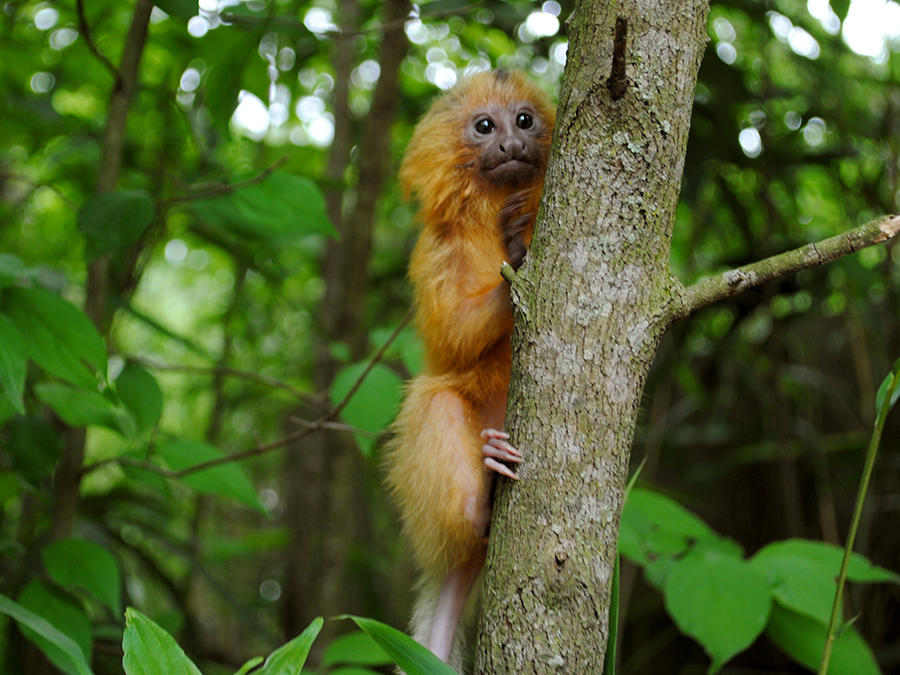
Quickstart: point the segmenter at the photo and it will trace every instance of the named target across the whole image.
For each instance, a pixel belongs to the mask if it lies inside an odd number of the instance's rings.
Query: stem
[[[837,586],[820,667],[818,671],[819,675],[827,675],[832,648],[836,638],[836,631],[842,596],[848,568],[860,520],[868,486],[873,469],[881,436],[887,415],[891,408],[892,396],[900,380],[900,374],[894,372],[883,402],[877,417],[869,446],[852,519],[845,548],[839,575],[837,581]]]

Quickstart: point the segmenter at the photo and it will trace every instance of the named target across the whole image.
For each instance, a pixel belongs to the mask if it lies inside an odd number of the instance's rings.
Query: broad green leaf
[[[40,400],[52,408],[63,421],[72,426],[103,426],[127,436],[134,435],[134,421],[127,412],[117,407],[105,397],[97,392],[74,388],[64,384],[55,382],[44,382],[35,386],[35,393]]]
[[[16,325],[6,316],[0,313],[0,388],[6,395],[19,414],[24,414],[23,395],[27,361],[27,354],[22,336]]]
[[[77,646],[81,654],[81,660],[87,662],[91,660],[93,639],[90,620],[82,608],[71,599],[44,582],[34,581],[25,587],[18,597],[18,603],[26,609],[42,617],[60,632],[70,638]],[[70,675],[78,675],[84,672],[77,659],[65,645],[27,624],[21,624],[22,633],[40,649],[54,665]]]
[[[17,621],[24,632],[30,630],[30,634],[56,648],[74,667],[74,671],[78,675],[93,675],[84,655],[85,653],[76,641],[57,628],[42,615],[23,606],[0,594],[0,612],[4,613]],[[73,672],[69,670],[65,672]]]
[[[391,664],[390,658],[378,644],[364,632],[359,631],[346,634],[332,641],[328,646],[323,656],[322,665],[327,666],[333,666],[337,664],[347,664],[381,666]]]
[[[155,207],[153,200],[147,192],[142,190],[108,192],[90,197],[81,207],[78,214],[78,227],[86,237],[85,256],[89,261],[116,250],[121,250],[135,244],[153,220]]]
[[[702,541],[704,548],[715,549],[738,558],[742,555],[740,547],[732,541],[717,534],[699,518],[673,500],[663,495],[645,489],[635,488],[630,492],[623,510],[620,529],[619,550],[622,555],[645,568],[651,583],[658,584],[663,582],[674,558],[683,554]]]
[[[320,189],[312,180],[278,171],[261,182],[244,187],[226,195],[206,200],[194,202],[192,207],[199,216],[211,224],[231,231],[238,235],[275,243],[294,242],[304,236],[312,234],[337,236],[325,212],[325,201]]]
[[[63,444],[57,429],[44,415],[28,415],[11,421],[8,427],[8,442],[7,449],[11,451],[15,468],[26,480],[35,485],[52,473],[62,452]]]
[[[2,307],[22,334],[29,357],[49,373],[85,389],[92,390],[97,388],[99,378],[105,377],[107,366],[107,355],[103,340],[88,317],[73,305],[55,294],[39,288],[12,287],[5,290],[2,296]]]
[[[760,557],[756,556],[750,560],[750,564],[766,578],[775,599],[787,608],[827,625],[830,617],[834,595],[836,590],[835,575],[829,573],[821,566],[805,557],[789,555],[767,555]]]
[[[267,514],[245,470],[236,462],[229,462],[185,475],[181,480],[199,492],[219,495],[233,498],[262,513]],[[177,471],[225,456],[222,452],[210,445],[199,441],[180,440],[162,444],[156,447],[156,454],[163,459],[170,469]]]
[[[230,119],[237,106],[244,71],[248,61],[252,58],[258,47],[261,35],[255,32],[238,32],[232,31],[228,34],[226,42],[221,42],[223,35],[216,31],[211,31],[204,39],[204,43],[214,43],[215,49],[209,52],[208,62],[209,70],[206,76],[205,88],[207,96],[207,104],[214,123],[223,133],[227,134]]]
[[[381,647],[388,656],[408,675],[456,675],[454,671],[427,649],[420,645],[407,635],[383,623],[370,619],[353,616],[348,616]]]
[[[397,374],[387,367],[379,363],[372,368],[341,413],[341,417],[347,424],[372,434],[377,434],[395,418],[400,405],[402,394],[402,381]],[[359,379],[366,367],[367,363],[357,363],[342,369],[336,376],[332,384],[331,393],[332,404],[336,406],[344,399]],[[356,435],[356,439],[364,453],[368,455],[374,446],[375,437]]]
[[[142,431],[152,429],[161,417],[163,405],[163,395],[155,378],[143,367],[133,362],[127,362],[115,382],[116,392],[122,402],[131,412],[137,422],[138,429]]]
[[[124,655],[123,664],[126,675],[201,675],[199,670],[170,635],[145,615],[129,606],[126,610],[126,626],[123,642]]]
[[[160,8],[169,15],[185,19],[189,19],[198,14],[198,6],[196,0],[155,0],[153,4]]]
[[[114,616],[121,616],[120,575],[117,561],[107,549],[93,542],[80,539],[70,538],[51,543],[42,550],[42,559],[47,573],[55,582],[68,589],[83,589],[90,593],[106,605]]]
[[[877,392],[875,409],[876,415],[880,414],[883,405],[889,389],[894,381],[898,382],[894,386],[889,406],[889,410],[893,408],[900,396],[900,358],[894,364],[891,371],[883,380]]]
[[[301,634],[271,653],[260,670],[254,671],[255,675],[299,675],[308,655],[310,648],[318,635],[324,623],[322,617],[317,617]]]
[[[828,543],[802,539],[790,539],[771,544],[763,548],[754,556],[754,560],[764,560],[769,557],[803,557],[818,565],[832,578],[836,578],[840,570],[843,554],[843,549]],[[861,554],[852,553],[848,569],[848,580],[863,583],[890,582],[900,583],[900,575],[873,564]]]
[[[715,551],[694,550],[676,564],[666,579],[664,588],[666,609],[683,633],[697,639],[712,659],[710,673],[718,671],[729,659],[749,646],[765,628],[771,609],[771,596],[765,578],[745,561]]]
[[[263,663],[264,659],[263,657],[255,657],[252,658],[242,665],[240,669],[236,671],[235,675],[244,675]]]
[[[766,632],[769,639],[796,661],[814,671],[818,670],[824,647],[827,628],[815,620],[786,608],[775,602],[773,606]],[[828,675],[882,675],[871,650],[854,627],[850,625],[842,632],[833,645],[828,671]]]

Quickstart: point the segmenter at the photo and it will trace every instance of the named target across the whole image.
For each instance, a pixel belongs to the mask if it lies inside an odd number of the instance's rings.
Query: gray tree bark
[[[477,673],[600,673],[608,635],[608,614],[619,524],[633,434],[645,379],[661,337],[673,319],[681,288],[669,270],[669,253],[698,69],[706,44],[707,0],[624,0],[620,2],[580,2],[569,20],[569,50],[541,211],[531,249],[512,286],[516,327],[513,339],[513,373],[506,425],[525,458],[517,485],[498,485],[476,656]],[[617,20],[627,20],[627,39],[615,40]]]

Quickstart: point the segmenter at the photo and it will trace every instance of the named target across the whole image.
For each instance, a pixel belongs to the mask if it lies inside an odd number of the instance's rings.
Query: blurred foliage
[[[78,15],[79,3],[9,1],[0,10],[0,540],[0,592],[53,623],[89,656],[94,673],[122,673],[123,605],[134,629],[170,631],[204,673],[229,672],[289,641],[280,617],[289,534],[280,448],[212,469],[171,477],[198,462],[279,442],[342,400],[363,368],[341,342],[326,346],[343,367],[329,392],[313,386],[324,284],[320,262],[332,230],[321,193],[340,189],[346,206],[361,188],[356,155],[340,181],[326,178],[334,121],[334,56],[352,49],[354,65],[349,83],[350,145],[357,144],[379,74],[380,44],[400,27],[382,26],[382,3],[285,0],[225,3],[167,0],[153,9],[116,192],[95,194],[114,74],[103,61],[119,64],[136,5],[97,0]],[[663,343],[647,387],[645,414],[635,439],[635,460],[648,459],[640,479],[670,493],[748,554],[751,568],[772,542],[800,537],[842,544],[882,378],[900,352],[900,247],[884,245],[713,306],[674,327]],[[673,272],[685,282],[838,233],[898,208],[900,65],[892,40],[871,57],[852,52],[839,31],[861,0],[724,0],[711,6],[708,52],[701,69],[672,253]],[[434,94],[468,67],[524,67],[554,94],[565,62],[565,22],[574,2],[555,3],[436,0],[404,26],[412,45],[401,67],[399,111],[391,129],[391,162],[395,168],[415,122]],[[369,591],[351,610],[404,626],[409,579],[395,525],[377,485],[378,434],[397,404],[397,383],[421,367],[421,347],[406,327],[341,417],[359,432],[362,504],[353,517],[371,524],[378,536],[351,542],[351,571]],[[623,563],[620,673],[705,672],[710,662],[699,646],[674,628],[656,577]],[[416,233],[411,211],[391,177],[378,205],[365,311],[371,354],[386,342],[410,306],[404,268]],[[856,548],[881,567],[897,571],[900,560],[900,422],[889,417]],[[900,593],[894,583],[853,586],[845,603],[884,673],[900,667]],[[86,428],[85,469],[72,537],[53,536],[58,464],[80,428]],[[64,669],[77,666],[13,621],[0,621],[0,673],[50,673],[40,651]],[[765,640],[757,640],[720,672],[806,672]],[[314,657],[321,672],[382,667],[381,656],[365,662],[373,647],[338,640]],[[87,265],[104,257],[110,262],[106,320],[96,330],[79,310],[90,297]],[[347,6],[356,12],[357,31],[335,31]],[[772,621],[794,622],[789,607]],[[884,25],[895,41],[900,26]]]

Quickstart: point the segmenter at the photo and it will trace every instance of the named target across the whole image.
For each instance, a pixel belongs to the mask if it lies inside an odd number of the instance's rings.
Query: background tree
[[[401,29],[389,3],[268,2],[233,5],[171,1],[149,4],[9,2],[0,14],[0,252],[0,592],[54,623],[78,643],[97,673],[121,672],[122,606],[134,605],[171,631],[206,673],[225,672],[291,638],[316,614],[351,610],[404,626],[410,571],[377,484],[377,435],[391,417],[400,380],[418,368],[417,344],[409,328],[401,329],[337,419],[333,412],[408,311],[405,265],[416,228],[388,170],[378,166],[383,142],[395,167],[413,124],[439,86],[448,86],[466,66],[524,67],[555,93],[564,60],[569,2],[428,3]],[[878,384],[897,354],[897,247],[876,247],[822,269],[783,279],[699,312],[668,332],[650,373],[636,435],[635,458],[648,457],[640,480],[677,498],[750,553],[790,535],[839,542],[846,528]],[[884,3],[884,38],[853,39],[864,3],[729,0],[711,6],[708,28],[712,40],[702,61],[671,254],[672,271],[685,283],[835,234],[896,208],[894,2]],[[673,625],[646,561],[634,555],[644,572],[623,562],[620,665],[628,673],[706,669],[710,660]],[[882,565],[896,570],[900,539],[891,525],[897,493],[897,420],[891,418],[857,548]],[[896,585],[852,586],[847,612],[865,608],[856,624],[887,673],[898,662]],[[40,658],[71,668],[47,643],[6,620],[0,672],[41,672]],[[803,672],[769,641],[759,640],[732,661],[734,668]],[[323,671],[365,661],[353,635],[345,641],[323,636],[316,659]],[[247,455],[204,472],[189,469],[224,453]],[[343,452],[325,450],[312,434],[343,438]],[[377,102],[396,73],[393,114]],[[335,248],[326,213],[344,238]]]

